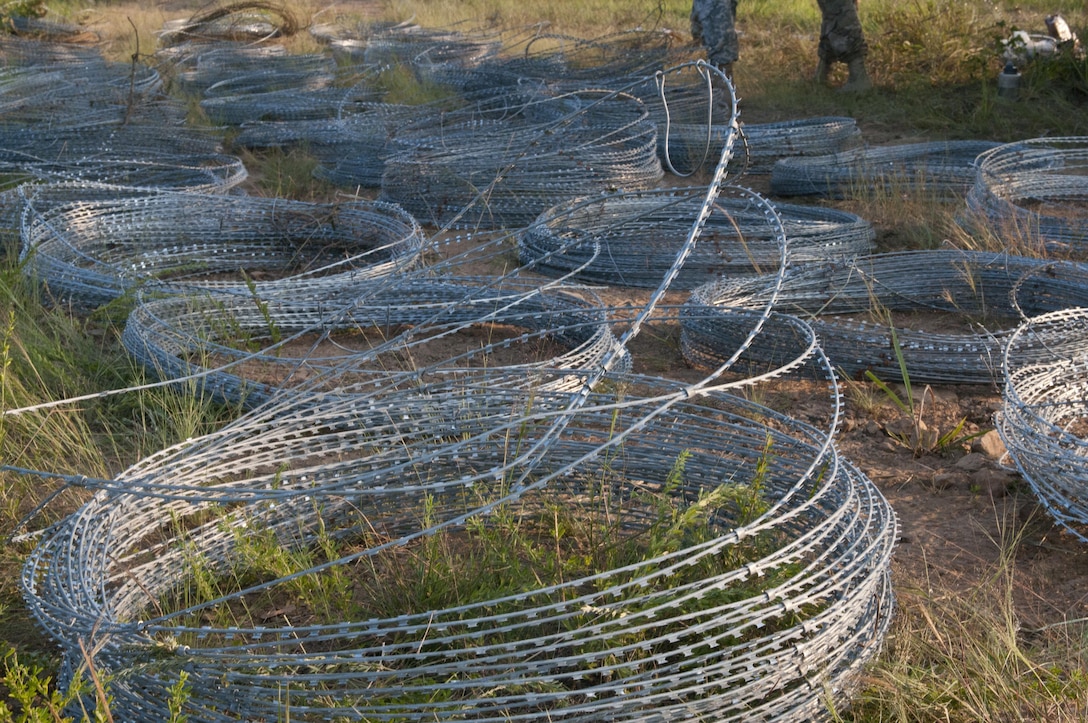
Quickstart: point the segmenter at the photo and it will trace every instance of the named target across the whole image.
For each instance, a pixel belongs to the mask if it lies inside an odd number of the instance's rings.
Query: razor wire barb
[[[69,677],[83,662],[88,645],[96,665],[112,676],[115,707],[132,720],[151,720],[163,710],[165,692],[184,669],[191,687],[186,712],[192,720],[219,720],[234,713],[271,720],[288,707],[300,717],[354,716],[375,720],[462,718],[467,707],[475,720],[537,720],[543,711],[563,720],[598,721],[602,716],[807,719],[823,716],[822,694],[808,682],[815,676],[829,680],[836,701],[887,631],[892,596],[887,566],[895,534],[895,517],[872,483],[838,455],[833,442],[842,403],[829,362],[806,324],[788,318],[802,340],[783,367],[732,381],[723,377],[771,320],[777,290],[751,316],[749,334],[702,381],[692,384],[621,374],[631,341],[662,311],[662,301],[693,251],[724,181],[737,125],[733,86],[722,76],[733,106],[728,136],[706,196],[672,265],[613,345],[586,369],[541,369],[539,384],[503,386],[502,380],[523,370],[465,369],[453,377],[386,376],[382,385],[352,381],[355,360],[346,359],[323,375],[269,398],[233,424],[146,457],[113,480],[72,479],[97,490],[84,508],[41,532],[21,576],[31,613],[64,649]],[[717,484],[766,486],[752,515],[715,511],[709,538],[562,581],[546,581],[486,600],[392,614],[281,626],[257,620],[224,622],[202,617],[251,596],[390,554],[449,531],[496,523],[502,509],[532,510],[542,493],[556,491],[578,506],[592,485],[605,485],[625,503],[624,529],[645,530],[653,511],[640,508],[641,480],[662,485],[676,500],[694,503]],[[247,578],[196,601],[171,596],[196,568],[229,576],[247,542],[266,530],[287,551],[314,544],[324,534],[345,541],[364,532],[377,525],[379,536],[256,581]],[[809,364],[829,383],[830,430],[817,429],[731,393]],[[451,321],[449,310],[484,295],[490,306],[479,318],[514,319],[561,284],[545,281],[541,290],[518,293],[518,271],[485,282],[419,322],[417,335],[466,327],[473,319]],[[348,317],[406,282],[426,280],[435,268],[375,278],[345,297],[332,295],[324,319]],[[733,188],[760,209],[779,248],[778,287],[787,267],[787,237],[774,207],[749,189]],[[470,250],[438,263],[437,271],[458,269],[472,256]],[[579,384],[556,389],[542,380],[574,374]],[[727,563],[706,576],[695,565],[716,556]],[[640,479],[612,469],[625,455]],[[720,72],[696,63],[699,73]]]

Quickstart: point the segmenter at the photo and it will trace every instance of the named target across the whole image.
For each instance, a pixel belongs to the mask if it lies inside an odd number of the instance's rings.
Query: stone
[[[971,448],[972,452],[980,453],[993,460],[1000,460],[1006,455],[1007,451],[1006,447],[999,434],[996,430],[991,430],[972,441]]]
[[[956,469],[968,473],[973,473],[989,465],[990,459],[987,455],[977,452],[972,452],[964,456],[955,462],[953,466]]]
[[[1014,479],[1013,475],[1004,471],[986,467],[971,474],[970,479],[971,486],[977,489],[979,493],[996,499],[1004,497],[1009,493],[1009,489]]]
[[[958,486],[965,486],[966,478],[963,473],[955,471],[944,471],[935,473],[929,481],[929,486],[936,490],[940,491],[952,488]]]

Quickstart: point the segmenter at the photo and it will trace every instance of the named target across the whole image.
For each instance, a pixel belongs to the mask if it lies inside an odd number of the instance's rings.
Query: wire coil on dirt
[[[127,319],[122,340],[127,350],[154,378],[188,380],[188,385],[220,401],[254,406],[266,401],[282,387],[289,388],[318,374],[335,371],[334,388],[348,383],[360,389],[410,381],[417,384],[484,366],[497,384],[519,386],[546,384],[559,389],[576,389],[584,383],[584,372],[617,353],[616,371],[630,370],[630,354],[618,347],[598,299],[559,288],[540,290],[538,286],[516,281],[451,277],[392,281],[354,298],[308,300],[297,293],[253,298],[190,295],[147,301],[136,306]],[[537,370],[573,370],[569,377],[550,373],[542,383]]]
[[[597,193],[616,187],[637,189],[652,187],[663,175],[656,151],[656,130],[637,98],[608,91],[587,90],[553,97],[544,97],[504,111],[504,119],[472,118],[475,109],[463,114],[450,114],[449,125],[422,128],[415,137],[398,136],[403,149],[385,159],[381,198],[397,203],[423,222],[441,226],[456,222],[458,226],[490,228],[526,226],[548,207],[573,196]]]
[[[1035,138],[1002,145],[980,155],[975,183],[967,195],[964,219],[968,226],[988,231],[1012,248],[1042,249],[1069,257],[1083,258],[1088,251],[1088,143],[1088,137]]]
[[[702,191],[690,188],[667,188],[575,199],[547,210],[517,236],[520,262],[533,265],[535,271],[546,274],[566,274],[578,269],[577,278],[616,286],[654,287],[670,264],[702,201]],[[786,238],[779,238],[776,224],[768,221],[765,204],[756,201],[754,192],[736,186],[723,188],[702,230],[695,251],[685,263],[673,287],[688,290],[718,277],[765,273],[781,264],[783,244],[787,246],[790,263],[798,264],[869,254],[875,234],[870,224],[854,214],[825,208],[787,204],[774,204]]]
[[[1088,417],[1085,342],[1088,335],[1088,311],[1084,308],[1067,308],[1029,318],[1011,335],[1005,349],[1003,403],[996,425],[1011,458],[1052,517],[1082,542],[1088,542],[1088,471],[1084,462],[1088,454],[1088,433],[1083,422]]]
[[[694,291],[688,304],[693,316],[683,319],[682,347],[686,358],[701,367],[714,367],[743,340],[751,315],[735,311],[762,307],[773,298],[776,310],[805,319],[813,326],[831,362],[850,377],[870,371],[885,381],[902,378],[895,346],[899,347],[912,382],[993,384],[999,377],[1003,345],[1024,314],[1033,315],[1070,306],[1088,305],[1088,267],[1070,262],[1054,262],[995,253],[942,250],[879,254],[861,257],[841,264],[814,265],[790,271],[778,286],[770,287],[758,278],[710,282]],[[784,325],[777,333],[772,328],[748,351],[747,365],[776,365],[784,351],[796,347],[796,332]],[[960,330],[944,332],[949,319],[959,319]],[[922,314],[920,320],[893,316],[888,314]]]
[[[693,384],[614,373],[625,349],[688,260],[730,160],[730,137],[687,237],[647,303],[601,360],[582,370],[540,370],[530,386],[495,383],[525,376],[524,370],[476,369],[432,380],[404,377],[393,383],[352,382],[348,365],[320,379],[273,398],[226,427],[153,454],[112,480],[77,477],[69,481],[95,492],[86,506],[40,532],[21,576],[28,608],[62,650],[69,678],[87,661],[111,682],[111,712],[127,720],[156,720],[170,704],[170,689],[185,677],[182,713],[191,721],[296,717],[374,720],[569,720],[664,718],[819,720],[844,703],[887,630],[893,600],[888,565],[897,530],[891,509],[872,483],[838,455],[832,441],[842,403],[833,374],[810,331],[790,363],[812,360],[827,385],[827,431],[798,421],[734,394],[761,381],[756,377],[724,382],[716,374]],[[385,277],[359,287],[360,298],[397,284]],[[749,342],[766,320],[770,303],[753,317]],[[559,389],[548,380],[574,374],[581,383]],[[37,211],[59,224],[64,205]],[[451,574],[434,586],[432,575],[445,567]],[[780,220],[774,237],[785,244]]]
[[[474,720],[594,720],[659,715],[733,720],[819,718],[826,694],[840,700],[886,630],[891,596],[887,565],[896,528],[891,510],[870,481],[838,457],[824,433],[736,396],[643,378],[609,377],[555,433],[555,415],[569,414],[569,395],[539,390],[497,390],[485,384],[373,397],[280,407],[142,463],[121,477],[116,493],[103,494],[44,535],[23,574],[30,608],[78,666],[73,641],[84,640],[101,675],[124,670],[112,688],[114,713],[139,721],[163,709],[168,688],[184,669],[190,692],[184,707],[191,720],[213,720],[232,712],[272,719],[289,706],[293,716],[412,720],[459,719],[470,709]],[[610,506],[617,544],[660,539],[646,554],[477,600],[450,599],[434,607],[383,611],[364,605],[328,620],[259,619],[266,604],[280,604],[293,579],[323,586],[358,562],[358,585],[395,580],[379,572],[434,540],[467,551],[501,533],[505,514],[539,520],[542,546],[556,502],[585,525]],[[299,552],[325,539],[329,557],[281,581],[245,567],[247,545],[262,539]],[[199,602],[176,597],[195,573],[221,581],[224,596]],[[667,505],[695,511],[708,494],[718,496],[699,523],[676,534]],[[263,498],[216,509],[210,506],[251,492]],[[744,507],[754,485],[764,503]],[[467,568],[455,573],[471,579],[480,572]],[[157,484],[166,496],[145,496]],[[232,579],[255,583],[235,590]]]
[[[129,187],[74,183],[35,186],[26,203],[22,228],[22,255],[25,273],[47,285],[54,296],[68,300],[75,308],[91,310],[136,289],[175,294],[191,289],[213,289],[247,296],[294,289],[312,296],[344,294],[353,286],[418,264],[425,241],[418,223],[399,208],[382,202],[356,201],[322,204],[271,198],[187,193]]]
[[[964,196],[975,181],[975,160],[981,153],[999,146],[997,142],[972,140],[935,142],[863,147],[820,156],[784,158],[777,161],[771,171],[771,192],[781,196],[816,195],[841,198],[870,192],[874,189],[926,191],[938,199],[958,200]]]

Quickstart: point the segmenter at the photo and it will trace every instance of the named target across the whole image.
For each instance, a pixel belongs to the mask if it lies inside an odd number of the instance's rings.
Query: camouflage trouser
[[[694,41],[703,45],[706,51],[707,61],[718,66],[734,63],[738,58],[739,47],[735,26],[737,0],[693,0],[690,19],[691,23],[691,31]]]
[[[817,0],[822,16],[822,20],[818,50],[819,57],[829,62],[847,62],[866,55],[868,49],[863,34],[857,10],[858,0]]]

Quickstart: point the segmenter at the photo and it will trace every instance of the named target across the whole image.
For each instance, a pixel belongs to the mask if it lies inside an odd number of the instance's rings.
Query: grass
[[[1060,11],[1084,40],[1088,40],[1088,10],[1080,0],[970,2],[963,0],[875,0],[862,4],[861,15],[871,50],[868,64],[878,90],[850,97],[813,84],[819,16],[812,0],[746,0],[740,4],[741,58],[735,69],[744,121],[758,122],[824,115],[855,116],[870,143],[980,138],[999,140],[1088,134],[1088,64],[1066,58],[1025,67],[1020,100],[1015,106],[997,100],[998,42],[1016,28],[1042,33],[1044,15]],[[851,710],[837,712],[841,720],[859,723],[954,721],[1079,721],[1088,716],[1088,628],[1082,620],[1054,620],[1053,613],[1026,624],[1019,573],[1024,529],[1009,521],[994,543],[995,561],[974,583],[954,589],[896,578],[900,611],[882,656],[866,673],[866,686]],[[401,606],[428,605],[480,595],[480,575],[499,566],[512,575],[492,584],[526,586],[526,558],[547,559],[552,575],[576,575],[616,560],[593,558],[588,532],[610,533],[553,502],[541,504],[526,526],[498,518],[459,534],[436,535],[398,555],[371,561],[369,593],[345,595],[345,585],[364,581],[329,578],[289,591],[289,598],[327,618],[356,613],[360,604],[386,615]],[[67,473],[110,476],[150,452],[214,428],[237,413],[171,390],[150,389],[0,417],[0,453],[4,464]],[[0,401],[6,411],[136,385],[146,381],[119,348],[121,312],[81,319],[56,306],[22,275],[14,258],[0,260]],[[379,5],[383,19],[433,26],[488,28],[516,36],[538,26],[551,33],[593,38],[636,27],[667,30],[686,43],[690,2],[679,0],[525,3],[502,0],[409,0]],[[0,621],[3,637],[0,720],[62,720],[77,691],[99,697],[91,675],[64,692],[55,687],[56,661],[27,616],[16,585],[27,544],[7,544],[0,553]],[[999,237],[965,233],[950,218],[952,205],[893,191],[854,198],[848,203],[881,231],[881,250],[936,247],[948,241],[960,247],[995,248]],[[194,12],[150,4],[61,2],[4,4],[0,16],[47,7],[46,19],[84,21],[101,34],[106,56],[122,62],[151,55],[162,22]],[[266,578],[343,553],[344,542],[322,536],[314,549],[289,548],[260,533],[239,539],[240,564],[228,577],[203,572],[194,561],[190,599],[212,599],[238,580]],[[333,191],[312,179],[313,158],[298,150],[247,156],[255,193],[318,200]],[[609,554],[645,555],[685,534],[706,534],[703,500],[683,506],[659,506],[656,529],[632,548],[613,546]],[[2,472],[0,476],[0,532],[14,532],[27,511],[58,489],[55,483]],[[435,99],[437,92],[393,68],[384,79],[390,101],[417,102]],[[759,509],[758,484],[719,492],[713,504],[735,504],[739,514]],[[34,524],[46,524],[80,503],[80,492],[65,491]],[[171,693],[170,720],[182,720],[183,681]],[[286,42],[293,52],[316,52],[313,41],[303,34]],[[305,22],[324,10],[301,2],[290,5]],[[1015,249],[1037,255],[1039,248],[1028,235]],[[222,610],[234,620],[268,611]],[[109,706],[103,704],[83,717],[106,717]],[[398,586],[377,584],[393,577]]]
[[[998,534],[991,539],[996,557],[972,585],[956,590],[925,584],[932,580],[898,580],[899,611],[878,664],[869,669],[866,687],[842,721],[916,723],[945,720],[951,723],[995,723],[1014,720],[1065,723],[1084,720],[1088,712],[1088,671],[1085,667],[1088,620],[1081,619],[1041,625],[1027,618],[1026,606],[1017,600],[1025,587],[1016,568],[1024,546],[1028,545],[1032,520],[1020,521],[996,509]]]

